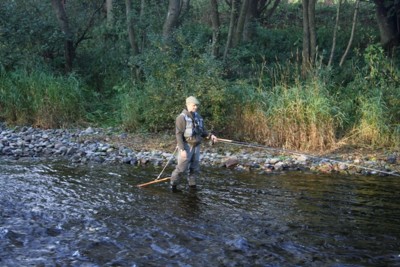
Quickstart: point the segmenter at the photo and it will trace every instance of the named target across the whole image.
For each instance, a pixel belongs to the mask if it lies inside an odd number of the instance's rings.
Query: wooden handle
[[[163,182],[171,179],[171,177],[167,177],[167,178],[158,179],[145,183],[137,185],[137,187],[142,187],[153,184]]]
[[[218,138],[217,137],[217,141],[224,142],[226,142],[230,143],[235,142],[233,140]]]

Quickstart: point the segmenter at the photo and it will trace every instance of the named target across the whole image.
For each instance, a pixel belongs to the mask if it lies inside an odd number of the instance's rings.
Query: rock
[[[227,168],[233,168],[239,164],[239,162],[237,158],[236,157],[232,157],[230,158],[223,163],[223,166]]]
[[[67,149],[66,155],[70,156],[76,153],[77,152],[77,148],[75,147],[71,147]]]
[[[282,162],[277,162],[277,163],[272,166],[274,166],[274,170],[281,171],[285,168],[285,164]]]
[[[348,165],[343,163],[340,163],[338,166],[339,170],[347,170],[348,169]]]
[[[131,163],[132,159],[131,157],[123,157],[122,159],[122,163],[129,164]]]
[[[141,165],[146,165],[149,161],[149,159],[145,158],[141,158],[139,162],[140,162]]]
[[[279,158],[273,158],[269,159],[269,162],[267,163],[273,164],[273,165],[281,161]]]
[[[301,163],[303,163],[307,161],[308,159],[309,158],[305,155],[298,155],[297,157],[296,155],[296,160]]]
[[[392,164],[396,164],[397,160],[397,159],[396,155],[392,154],[394,155],[389,155],[386,160],[387,163]]]
[[[87,134],[87,135],[95,133],[94,132],[94,131],[92,127],[89,127],[81,133],[86,134]]]
[[[135,165],[146,165],[150,163],[157,167],[162,166],[169,161],[169,165],[176,164],[176,158],[172,153],[155,150],[151,151],[135,151],[123,145],[107,143],[113,140],[112,136],[123,139],[129,138],[128,134],[120,134],[112,129],[105,130],[88,127],[84,130],[73,130],[61,129],[45,130],[29,127],[21,127],[13,129],[8,129],[4,126],[0,131],[0,154],[7,157],[17,158],[26,157],[58,157],[68,159],[75,164],[87,164],[91,163],[106,164],[117,163]],[[356,154],[345,157],[349,162],[361,166],[373,168],[378,170],[367,172],[365,168],[359,167],[349,167],[347,163],[338,161],[333,166],[328,159],[320,160],[302,154],[282,157],[275,154],[275,156],[268,154],[264,151],[258,151],[250,152],[244,148],[234,152],[219,148],[208,148],[204,145],[201,155],[201,164],[207,166],[219,166],[240,171],[255,170],[259,173],[268,173],[272,171],[293,170],[311,170],[321,172],[328,172],[337,171],[341,173],[379,175],[382,168],[387,172],[391,172],[392,165],[398,163],[397,152],[382,158],[378,155],[362,157]],[[93,134],[93,137],[85,137],[89,134]]]

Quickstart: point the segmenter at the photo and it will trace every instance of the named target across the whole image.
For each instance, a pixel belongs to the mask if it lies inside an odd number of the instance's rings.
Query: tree
[[[89,13],[89,17],[81,16],[83,20],[79,20],[79,23],[75,23],[76,25],[76,34],[74,34],[66,11],[67,0],[51,0],[53,9],[55,13],[60,26],[62,32],[64,36],[64,49],[65,67],[65,71],[68,72],[72,71],[73,64],[76,54],[77,49],[80,43],[88,38],[90,31],[95,25],[96,15],[100,13],[103,8],[103,3],[98,2],[94,2],[89,4],[84,2],[78,1],[70,1],[77,6],[75,10],[81,10],[85,13]],[[79,16],[74,17],[79,19]],[[94,9],[92,12],[92,7]]]
[[[316,0],[302,0],[303,6],[303,42],[302,59],[303,75],[314,63],[316,52],[316,42],[315,19],[315,8]]]
[[[213,36],[212,37],[212,54],[214,57],[218,57],[219,51],[219,47],[218,45],[220,33],[220,22],[218,8],[218,1],[216,0],[210,0],[210,12],[212,27]]]
[[[280,2],[280,0],[230,0],[230,2],[226,1],[230,7],[230,22],[227,41],[225,47],[224,58],[226,58],[229,48],[238,46],[242,42],[247,42],[251,41],[254,37],[255,29],[255,25],[260,18],[263,13],[267,13],[267,17],[271,16]],[[272,3],[272,7],[268,9],[268,8]]]
[[[171,40],[173,31],[178,25],[179,17],[181,9],[181,1],[179,0],[169,0],[169,4],[168,9],[167,16],[163,26],[163,37],[164,41],[168,43]]]
[[[346,49],[340,61],[339,66],[342,66],[347,55],[349,51],[354,37],[355,27],[357,19],[358,12],[360,0],[356,0],[355,6],[355,10],[354,12],[352,26],[351,35]]]
[[[126,9],[127,25],[128,37],[131,48],[132,54],[133,57],[139,53],[135,32],[134,23],[132,11],[132,0],[127,0],[125,1]]]
[[[335,24],[333,35],[332,46],[330,55],[328,63],[328,67],[331,66],[333,59],[335,49],[336,45],[337,34],[339,27],[339,21],[341,8],[342,2],[342,0],[339,0],[338,5],[337,3],[337,8]]]
[[[224,53],[223,60],[226,61],[229,49],[232,45],[234,32],[236,23],[237,14],[238,4],[238,0],[231,0],[230,5],[230,21],[226,43]]]
[[[240,10],[239,15],[237,19],[237,24],[232,46],[235,46],[242,42],[247,42],[251,41],[254,37],[255,29],[255,25],[262,15],[265,13],[265,17],[269,18],[273,14],[280,2],[280,0],[242,0],[241,3],[240,8],[238,7]],[[272,8],[268,8],[271,4]]]
[[[376,12],[377,21],[380,33],[381,42],[384,48],[390,51],[393,48],[400,45],[400,1],[396,0],[374,0]]]
[[[242,37],[244,42],[250,41],[254,38],[255,32],[255,25],[260,19],[262,15],[265,18],[270,18],[275,11],[279,4],[281,0],[250,0],[246,18],[245,27],[244,26]]]
[[[252,0],[243,0],[240,10],[240,11],[236,28],[236,31],[233,40],[233,46],[235,46],[239,44],[242,39],[243,32],[245,27],[246,17],[248,16],[249,2]]]
[[[52,0],[52,5],[55,12],[62,31],[64,35],[64,50],[65,64],[65,68],[66,72],[70,72],[72,69],[75,52],[73,41],[73,36],[72,32],[70,28],[69,21],[66,12],[65,7],[66,1],[62,0]]]
[[[105,6],[106,10],[107,21],[107,25],[108,27],[112,27],[114,23],[114,19],[113,6],[113,0],[106,0]]]

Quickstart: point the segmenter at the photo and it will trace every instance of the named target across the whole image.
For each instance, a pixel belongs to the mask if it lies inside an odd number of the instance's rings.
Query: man
[[[200,145],[203,138],[211,138],[212,142],[216,142],[217,138],[214,134],[208,133],[203,124],[203,118],[196,112],[200,104],[197,98],[191,96],[186,99],[186,107],[176,119],[176,135],[178,151],[178,163],[171,176],[171,188],[172,192],[180,192],[177,188],[178,182],[183,173],[188,173],[188,182],[190,190],[196,190],[196,179],[200,171]]]

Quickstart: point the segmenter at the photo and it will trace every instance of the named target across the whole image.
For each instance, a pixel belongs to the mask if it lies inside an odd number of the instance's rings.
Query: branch
[[[340,62],[339,65],[341,67],[350,49],[354,36],[355,28],[357,17],[360,1],[361,0],[357,0],[355,5],[355,9],[353,17],[352,27],[351,34],[348,44],[348,45],[345,52],[342,57]]]
[[[86,27],[83,31],[82,35],[78,38],[74,46],[76,50],[77,46],[78,48],[79,43],[85,40],[90,38],[86,38],[86,35],[89,30],[93,24],[94,23],[95,15],[100,12],[100,11],[103,7],[104,1],[103,4],[94,11],[91,16],[89,20],[89,22]]]
[[[342,0],[339,0],[337,10],[335,25],[334,30],[333,36],[332,45],[330,56],[328,63],[328,67],[331,66],[333,58],[335,48],[336,44],[337,34],[339,26],[339,22],[340,12],[341,8]]]

